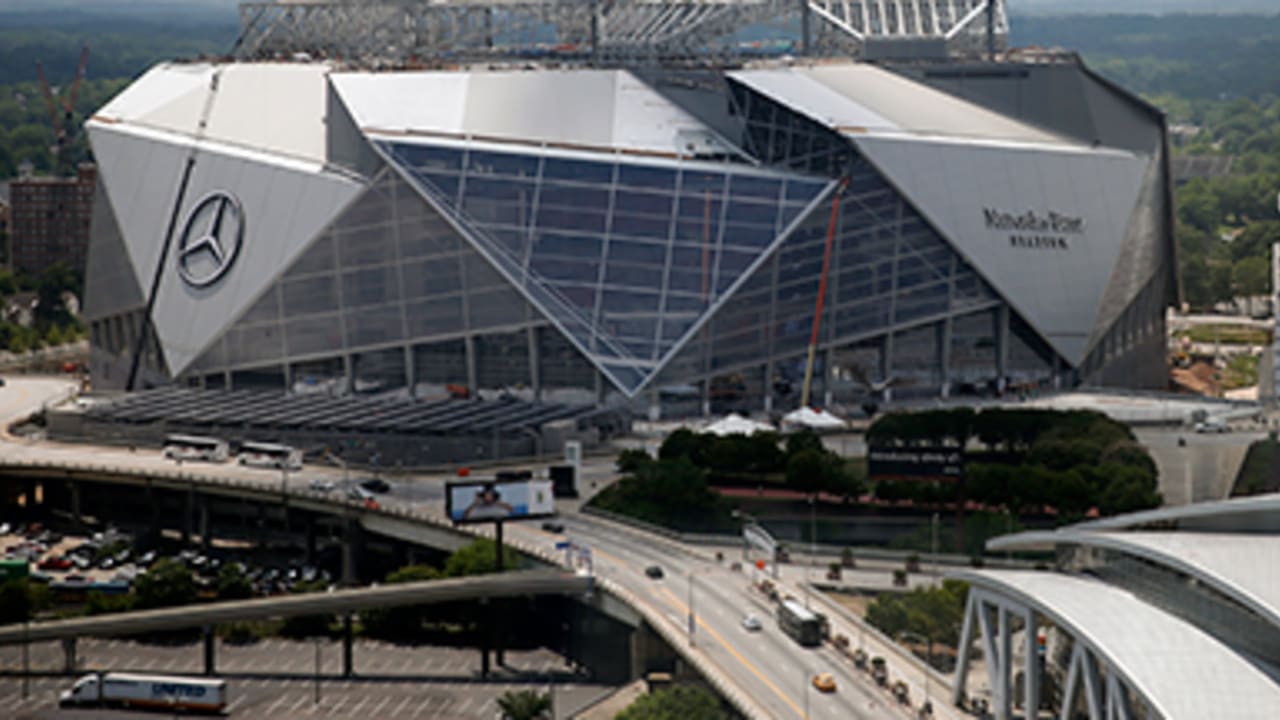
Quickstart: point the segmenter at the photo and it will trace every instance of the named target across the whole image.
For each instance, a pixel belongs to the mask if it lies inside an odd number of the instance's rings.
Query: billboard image
[[[546,516],[555,514],[552,482],[547,479],[521,479],[517,480],[488,480],[448,483],[446,487],[447,514],[454,523],[464,523]]]

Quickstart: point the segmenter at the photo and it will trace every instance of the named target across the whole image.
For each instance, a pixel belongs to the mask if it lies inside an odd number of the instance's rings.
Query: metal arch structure
[[[989,49],[1005,47],[1009,26],[1002,0],[331,0],[319,2],[251,2],[240,5],[241,33],[234,52],[241,59],[281,58],[302,54],[369,64],[425,65],[500,59],[541,59],[587,60],[600,65],[622,65],[649,62],[739,62],[756,56],[786,53],[857,56],[869,40],[940,40],[959,53],[980,50],[989,33]],[[750,42],[743,30],[768,25],[781,31],[776,41]]]
[[[974,585],[969,592],[959,642],[959,656],[952,688],[952,703],[958,705],[965,696],[966,679],[973,659],[974,640],[980,640],[992,697],[991,714],[997,720],[1012,720],[1016,670],[1022,670],[1022,714],[1027,715],[1027,708],[1040,708],[1044,668],[1038,657],[1038,613],[1033,606]],[[1132,720],[1137,717],[1130,698],[1140,697],[1106,659],[1099,656],[1084,638],[1072,637],[1072,648],[1057,718],[1067,720],[1075,717],[1076,698],[1083,693],[1082,704],[1089,720]],[[1019,669],[1013,641],[1014,633],[1022,632],[1022,661]]]

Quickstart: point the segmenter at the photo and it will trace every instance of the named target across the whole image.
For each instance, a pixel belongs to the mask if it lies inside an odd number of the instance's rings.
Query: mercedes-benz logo
[[[245,220],[241,205],[235,197],[224,191],[215,191],[202,198],[189,213],[179,239],[176,258],[178,273],[187,284],[196,287],[207,287],[217,282],[234,264],[243,242]]]

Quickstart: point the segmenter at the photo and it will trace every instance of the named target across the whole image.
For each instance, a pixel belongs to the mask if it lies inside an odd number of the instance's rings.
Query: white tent
[[[727,416],[705,427],[704,432],[711,433],[720,436],[724,436],[736,434],[751,435],[757,432],[773,432],[775,428],[768,424],[751,420],[732,412]]]
[[[804,407],[791,412],[784,417],[782,423],[785,428],[794,428],[803,427],[818,430],[832,430],[843,429],[847,427],[847,423],[834,415],[823,410]]]

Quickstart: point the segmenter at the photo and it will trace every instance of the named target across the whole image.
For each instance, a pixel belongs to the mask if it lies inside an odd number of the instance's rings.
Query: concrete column
[[[181,525],[182,539],[183,544],[190,544],[193,532],[194,489],[190,487],[184,495],[182,502],[182,521]]]
[[[343,641],[342,664],[342,674],[344,678],[349,678],[354,675],[353,648],[353,616],[351,611],[343,614]]]
[[[72,519],[76,528],[80,529],[84,527],[82,512],[82,498],[81,485],[78,483],[70,480],[67,482],[70,498]]]
[[[464,338],[465,361],[466,367],[467,386],[471,397],[478,397],[476,356],[474,336],[469,335]]]
[[[532,397],[535,402],[542,401],[542,393],[540,357],[538,351],[538,345],[539,329],[535,327],[529,327],[526,331],[528,355],[530,368],[530,386],[532,390]]]
[[[358,520],[354,518],[348,518],[346,522],[343,541],[342,568],[342,585],[351,586],[357,584],[359,578],[358,565],[359,557],[362,551],[362,532]]]
[[[207,554],[211,547],[211,526],[210,519],[209,500],[207,496],[202,496],[198,504],[199,518],[199,532],[201,543],[202,551]]]
[[[216,674],[216,636],[214,632],[214,626],[210,625],[206,625],[202,627],[203,641],[204,667],[204,674],[207,676],[212,676]]]
[[[76,638],[62,638],[62,645],[64,653],[64,674],[74,674],[78,671],[77,650],[77,645]]]
[[[317,541],[316,534],[316,516],[311,512],[307,517],[305,532],[306,536],[305,544],[306,560],[307,564],[314,564],[316,560]]]

